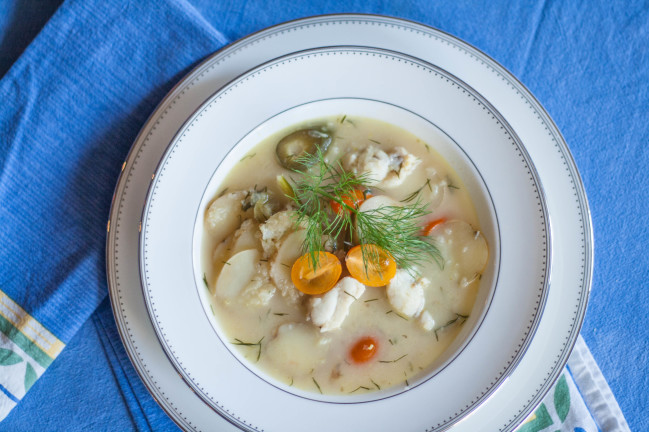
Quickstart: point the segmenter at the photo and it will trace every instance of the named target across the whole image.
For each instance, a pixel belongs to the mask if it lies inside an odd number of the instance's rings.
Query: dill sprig
[[[356,222],[360,244],[374,244],[387,251],[392,255],[398,267],[410,270],[419,263],[430,257],[441,267],[443,260],[438,248],[426,237],[420,236],[421,228],[416,221],[428,213],[426,204],[419,201],[405,206],[384,206],[364,212],[356,212]]]
[[[297,225],[305,227],[305,238],[302,249],[310,254],[310,263],[313,269],[317,268],[319,252],[324,250],[327,239],[338,239],[349,235],[349,241],[352,241],[353,223],[350,213],[346,211],[334,213],[331,208],[330,201],[338,202],[342,208],[354,211],[353,207],[344,202],[344,197],[352,194],[354,190],[369,183],[369,179],[364,175],[356,176],[352,173],[345,171],[339,163],[329,164],[318,147],[316,154],[300,156],[296,161],[303,169],[293,170],[301,176],[298,181],[293,180],[293,186],[294,196],[290,197],[297,206]]]
[[[319,252],[325,250],[325,243],[329,240],[341,240],[346,244],[376,245],[390,254],[401,269],[412,270],[421,262],[431,258],[441,267],[443,262],[441,254],[429,237],[420,235],[421,231],[418,221],[428,213],[426,204],[419,201],[401,206],[385,206],[361,212],[354,205],[350,205],[348,197],[352,197],[356,190],[367,189],[373,182],[366,173],[356,174],[344,170],[340,162],[329,163],[318,148],[315,154],[302,156],[297,160],[302,168],[293,170],[300,176],[296,181],[292,177],[294,196],[289,196],[297,206],[297,225],[305,228],[305,239],[303,243],[303,251],[310,254],[310,265],[315,269],[318,265]],[[362,248],[365,271],[372,267],[379,268],[379,252],[374,248]],[[337,202],[344,211],[334,212],[331,207],[331,202]]]
[[[263,336],[259,341],[255,343],[249,342],[245,342],[237,338],[234,339],[235,342],[231,342],[235,345],[253,347],[258,347],[257,359],[255,360],[259,361],[261,355],[262,345],[262,341],[264,338]]]

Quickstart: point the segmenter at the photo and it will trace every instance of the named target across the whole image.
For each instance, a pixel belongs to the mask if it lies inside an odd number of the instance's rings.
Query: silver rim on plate
[[[578,292],[570,327],[560,350],[543,380],[543,384],[532,391],[532,395],[519,410],[513,412],[509,418],[503,420],[501,430],[512,429],[532,410],[558,376],[576,339],[585,309],[590,282],[592,265],[592,234],[587,203],[581,182],[567,147],[556,128],[540,105],[521,84],[491,59],[468,45],[440,32],[421,25],[395,19],[369,16],[349,16],[343,15],[304,19],[274,27],[248,37],[215,54],[200,65],[165,98],[143,129],[127,159],[125,174],[121,176],[116,189],[116,202],[111,211],[107,249],[108,276],[112,305],[121,336],[130,357],[148,388],[161,405],[180,426],[189,429],[194,429],[194,425],[174,405],[156,385],[155,377],[150,376],[144,360],[140,356],[137,344],[142,342],[134,339],[130,332],[128,318],[124,316],[119,269],[117,259],[120,224],[125,216],[121,211],[134,168],[152,132],[173,106],[181,100],[186,91],[206,74],[208,69],[217,67],[220,63],[264,39],[271,38],[283,33],[316,26],[352,25],[389,26],[400,31],[418,32],[427,37],[438,39],[478,61],[490,70],[519,96],[530,109],[547,132],[562,160],[573,188],[577,209],[578,225],[581,225],[581,251],[582,265],[578,277],[581,283]]]

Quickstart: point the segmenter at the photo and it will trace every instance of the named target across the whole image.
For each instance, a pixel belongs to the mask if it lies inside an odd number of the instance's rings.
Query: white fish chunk
[[[379,182],[383,180],[389,172],[390,168],[390,159],[387,153],[373,145],[370,145],[358,151],[348,152],[343,158],[342,162],[344,169],[358,175],[365,174],[374,182]]]
[[[388,153],[390,170],[380,183],[380,187],[387,188],[393,188],[401,185],[406,178],[420,165],[421,160],[407,151],[404,147],[397,147]]]
[[[429,279],[422,277],[416,279],[405,270],[399,268],[394,277],[387,286],[387,292],[388,300],[397,313],[406,317],[411,317],[419,315],[425,306],[425,297],[424,288],[430,284]]]
[[[385,188],[392,188],[401,185],[406,178],[420,165],[421,160],[409,152],[403,147],[397,147],[387,152],[374,145],[370,145],[358,151],[346,153],[342,161],[344,169],[355,174],[366,174],[378,187]]]
[[[279,248],[281,241],[288,232],[294,230],[295,216],[295,212],[291,210],[284,210],[274,214],[264,223],[260,225],[261,239],[262,246],[265,258],[272,256]]]
[[[310,311],[310,318],[314,325],[320,327],[320,332],[325,332],[337,329],[341,326],[348,314],[352,303],[362,295],[365,290],[365,286],[356,280],[350,277],[343,277],[331,290],[324,294],[319,296],[314,296],[310,298],[308,304]]]
[[[435,321],[430,313],[426,310],[425,310],[419,315],[418,320],[418,322],[421,328],[425,330],[426,331],[432,331],[435,325]]]

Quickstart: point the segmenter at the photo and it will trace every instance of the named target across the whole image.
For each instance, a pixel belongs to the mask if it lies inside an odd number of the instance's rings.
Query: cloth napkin
[[[0,81],[0,203],[0,332],[0,419],[5,417],[50,365],[106,296],[104,249],[105,227],[113,190],[122,162],[139,130],[155,106],[176,82],[199,60],[224,45],[225,39],[196,15],[189,4],[172,1],[73,1],[64,2],[39,35]]]
[[[193,4],[183,0],[66,0],[0,81],[0,291],[0,419],[8,415],[58,357],[71,350],[65,366],[72,366],[74,358],[96,360],[113,373],[113,381],[98,380],[94,385],[114,386],[124,405],[106,408],[128,413],[129,430],[170,430],[176,428],[161,412],[138,379],[120,343],[106,298],[104,249],[106,221],[113,190],[122,162],[139,130],[162,97],[196,63],[231,40],[237,25],[240,32],[256,30],[254,22],[241,20],[244,4],[234,3],[202,4],[202,15]],[[553,390],[518,431],[569,431],[628,430],[625,420],[582,339]],[[426,9],[427,1],[407,3],[402,11],[375,0],[357,10],[423,19],[417,11]],[[339,11],[343,4],[334,2],[299,10],[302,15]],[[287,19],[296,18],[298,12],[288,7],[272,16]],[[46,430],[59,430],[66,426],[50,419]],[[70,385],[60,381],[44,379],[51,385]],[[37,391],[46,394],[53,390],[41,387]],[[128,430],[125,424],[118,423],[117,430]],[[20,425],[24,417],[6,425]],[[222,33],[210,23],[219,23]]]

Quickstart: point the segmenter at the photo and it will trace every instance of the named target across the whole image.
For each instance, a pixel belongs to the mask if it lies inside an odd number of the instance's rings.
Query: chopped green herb
[[[347,116],[345,114],[340,121],[341,124],[344,123],[345,119],[346,121]]]
[[[370,299],[363,301],[366,303],[367,303],[379,300],[378,298],[372,298],[374,299]]]
[[[367,390],[371,390],[367,387],[363,386],[360,386],[358,387],[354,390],[348,393],[350,393],[350,394],[355,392],[361,389]]]
[[[254,346],[258,347],[258,350],[257,361],[259,361],[261,354],[262,345],[261,343],[264,338],[263,336],[258,342],[254,343],[248,342],[244,342],[239,339],[235,338],[235,342],[233,342],[234,345],[245,346],[254,347]]]
[[[420,192],[427,186],[428,186],[429,190],[432,191],[432,187],[430,183],[430,179],[427,178],[426,182],[419,188],[418,189],[401,200],[401,202],[410,202],[412,201],[419,196]]]
[[[379,390],[382,388],[375,382],[370,378],[370,380],[375,387]]]
[[[212,312],[213,315],[216,316],[213,306],[210,304],[210,308]]]
[[[206,288],[210,288],[209,287],[205,273],[204,273],[203,277],[203,281],[204,283]]]
[[[289,314],[285,313],[273,313],[274,315],[279,316],[285,316]]]
[[[312,379],[314,383],[318,389],[321,394],[322,394],[322,391],[320,386],[317,381],[316,381],[314,377],[312,377]]]
[[[382,143],[378,141],[373,139],[370,139],[368,140],[378,145],[382,145]]]
[[[354,299],[354,300],[358,300],[357,298],[345,290],[344,293],[348,295]]]
[[[453,183],[452,179],[451,179],[448,175],[446,179],[447,183],[447,187],[450,189],[454,189],[456,190],[461,189]]]
[[[252,158],[257,154],[255,153],[251,154],[249,154],[241,158],[239,162],[241,162],[247,159],[251,159]]]
[[[469,317],[468,315],[464,315],[457,313],[455,313],[456,317],[450,320],[446,323],[438,328],[434,329],[434,333],[437,341],[439,341],[439,339],[438,332],[445,329],[450,326],[458,322],[459,325],[463,324],[468,318]]]
[[[383,363],[393,363],[397,362],[407,356],[409,354],[405,354],[400,357],[396,359],[392,360],[381,360],[378,362]]]

